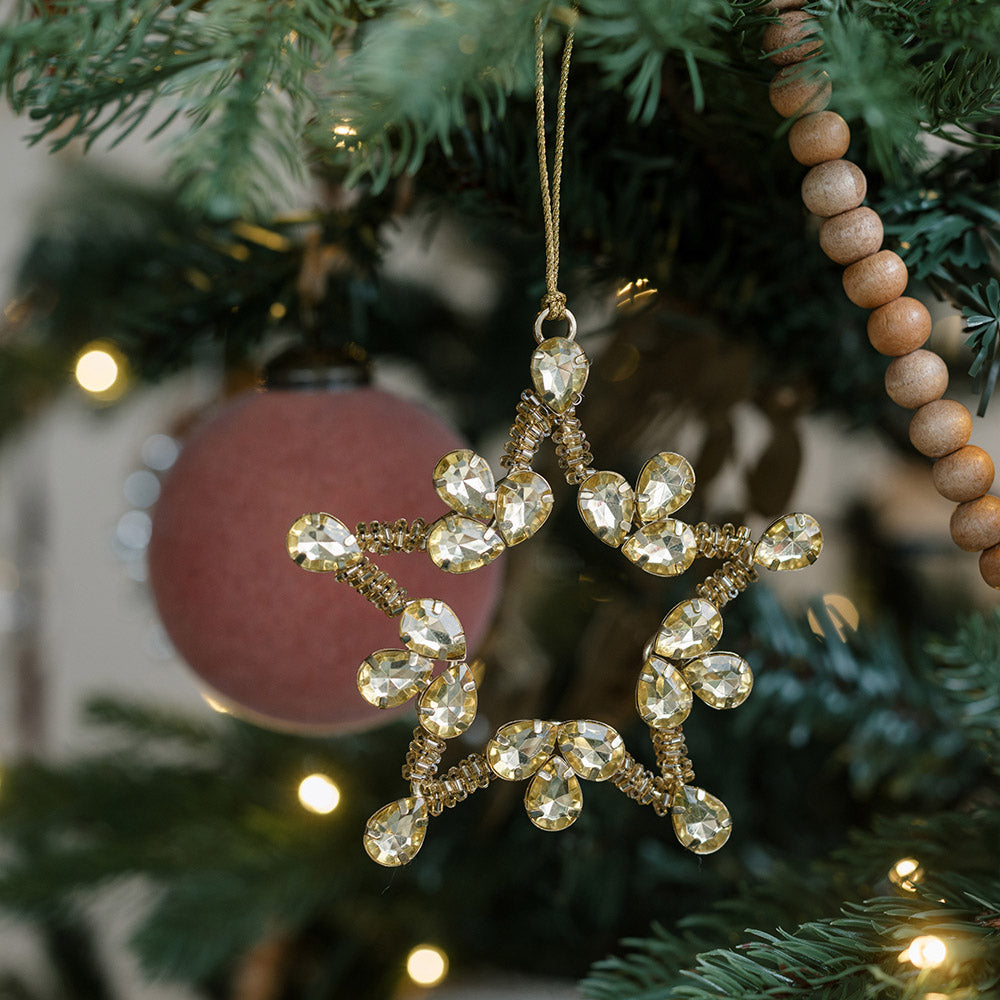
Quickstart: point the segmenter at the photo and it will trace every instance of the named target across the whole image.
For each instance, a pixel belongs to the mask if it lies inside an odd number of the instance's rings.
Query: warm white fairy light
[[[298,795],[300,802],[304,808],[319,815],[325,815],[334,811],[337,807],[341,798],[339,788],[327,775],[320,773],[314,773],[303,778],[298,787]]]
[[[947,949],[945,943],[938,937],[931,935],[922,935],[913,939],[908,947],[899,955],[899,961],[903,962],[907,961],[920,969],[936,968],[942,964],[947,957]]]
[[[448,959],[446,954],[438,947],[428,944],[422,944],[411,950],[406,961],[406,970],[411,980],[419,986],[428,987],[434,986],[441,982],[446,977],[448,970]]]
[[[910,857],[904,857],[897,861],[889,871],[889,878],[892,883],[905,890],[911,892],[915,891],[916,884],[923,879],[923,872],[917,859]]]
[[[93,394],[103,394],[113,387],[120,375],[120,367],[117,361],[109,351],[103,348],[94,347],[86,350],[79,356],[75,369],[75,376],[78,383],[84,390]]]

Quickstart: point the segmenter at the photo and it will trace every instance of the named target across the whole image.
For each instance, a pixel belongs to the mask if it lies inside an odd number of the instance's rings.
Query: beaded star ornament
[[[545,151],[542,24],[536,23],[538,138],[546,232],[548,291],[533,328],[536,346],[530,360],[531,388],[522,393],[500,462],[506,473],[498,483],[486,459],[466,448],[444,455],[432,472],[435,490],[451,511],[435,522],[360,523],[352,530],[330,513],[306,513],[293,524],[287,536],[288,553],[303,570],[333,574],[397,622],[400,646],[373,651],[359,667],[358,691],[370,704],[386,710],[416,699],[417,724],[401,771],[410,793],[382,807],[368,821],[362,842],[370,858],[391,868],[411,862],[423,844],[429,819],[495,780],[528,781],[523,802],[530,821],[544,831],[560,831],[575,823],[584,805],[580,779],[610,782],[627,796],[670,819],[680,844],[699,855],[717,851],[731,835],[731,816],[720,799],[696,786],[682,728],[696,697],[713,709],[734,709],[750,695],[753,679],[749,665],[739,654],[715,649],[723,633],[722,608],[758,578],[758,570],[798,570],[816,561],[823,543],[819,525],[808,514],[792,513],[775,520],[756,541],[748,527],[686,523],[673,516],[694,493],[695,473],[687,458],[667,450],[647,460],[634,487],[618,472],[597,470],[577,411],[591,366],[576,338],[577,323],[557,288],[559,193],[566,86],[573,36],[570,26],[562,59],[552,187],[548,183]],[[664,578],[684,574],[698,557],[723,559],[723,564],[666,614],[641,653],[635,693],[636,710],[649,729],[657,766],[652,772],[628,753],[621,735],[601,720],[520,719],[502,724],[480,753],[472,753],[443,773],[438,769],[448,741],[467,731],[478,713],[477,679],[468,661],[464,630],[452,608],[434,597],[412,598],[365,554],[423,551],[445,573],[468,574],[499,558],[508,547],[527,542],[541,529],[554,505],[553,490],[532,464],[545,439],[551,438],[567,484],[577,488],[577,506],[583,522],[602,543],[617,549],[641,571]],[[565,322],[564,335],[545,337],[545,321]]]

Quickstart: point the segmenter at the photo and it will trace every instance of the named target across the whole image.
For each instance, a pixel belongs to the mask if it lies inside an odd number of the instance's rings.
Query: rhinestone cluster
[[[731,816],[721,800],[696,786],[681,729],[697,698],[713,709],[734,709],[749,696],[754,682],[750,665],[737,653],[715,650],[724,630],[720,609],[758,577],[757,570],[798,570],[817,560],[823,541],[819,525],[808,514],[794,513],[775,520],[755,543],[748,528],[686,523],[673,516],[693,494],[696,474],[684,456],[664,450],[644,464],[634,487],[618,472],[596,470],[576,411],[590,368],[585,352],[570,336],[541,340],[529,365],[534,389],[523,393],[502,461],[507,475],[498,481],[486,460],[468,448],[451,451],[434,466],[432,484],[450,511],[432,524],[358,525],[353,532],[330,513],[304,514],[290,529],[286,543],[291,558],[305,570],[332,573],[399,622],[400,647],[374,651],[358,670],[358,691],[375,708],[393,708],[415,698],[418,721],[403,770],[411,794],[380,808],[367,822],[363,845],[374,862],[390,867],[408,864],[422,847],[429,819],[495,779],[528,782],[523,802],[530,821],[541,830],[561,831],[576,822],[583,808],[582,780],[610,782],[627,796],[670,818],[680,844],[699,855],[717,851],[731,835]],[[360,538],[369,552],[426,550],[433,562],[447,573],[469,573],[497,559],[508,547],[527,541],[545,524],[554,502],[550,484],[530,466],[539,446],[551,435],[566,482],[577,487],[577,508],[589,530],[643,571],[660,577],[684,574],[699,556],[724,560],[695,590],[695,596],[671,607],[646,645],[635,691],[636,711],[648,726],[657,759],[658,774],[635,762],[615,729],[596,720],[517,720],[501,726],[480,754],[471,754],[444,773],[438,773],[446,742],[468,731],[478,712],[477,684],[459,619],[445,602],[431,598],[408,600],[399,586],[367,558]]]

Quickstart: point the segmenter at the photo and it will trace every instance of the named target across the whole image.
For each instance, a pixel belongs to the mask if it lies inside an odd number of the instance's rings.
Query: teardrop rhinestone
[[[418,693],[430,680],[433,667],[432,661],[409,650],[383,649],[373,653],[364,660],[359,669],[357,683],[359,691],[366,701],[380,709],[390,708],[400,705]]]
[[[561,755],[576,774],[583,778],[594,781],[604,781],[614,776],[620,767],[625,755],[624,741],[615,729],[604,723],[592,720],[577,720],[563,723],[559,728],[558,748]]]
[[[657,656],[649,656],[645,662],[637,683],[636,692],[636,705],[638,713],[649,726],[658,729],[665,729],[680,725],[687,718],[692,706],[692,691],[679,669],[672,664]]]
[[[647,524],[630,536],[623,545],[622,550],[626,557],[645,572],[660,576],[673,576],[681,574],[689,568],[697,554],[697,543],[693,528],[683,522],[671,519],[664,519]]]
[[[674,660],[686,660],[710,651],[721,637],[723,628],[722,617],[713,603],[701,598],[695,598],[679,603],[664,617],[655,642],[655,652],[664,657]]]
[[[408,864],[419,851],[425,836],[428,819],[428,811],[423,797],[414,796],[401,799],[386,805],[371,816],[367,822],[363,841],[366,852],[378,864],[388,867],[396,867]]]
[[[589,362],[583,349],[573,340],[561,337],[544,340],[533,353],[530,367],[533,383],[540,399],[551,409],[557,413],[562,413],[571,405],[584,388],[589,372]]]
[[[613,472],[595,472],[582,482],[578,495],[578,508],[584,523],[601,541],[613,547],[620,546],[630,531],[635,507],[634,494],[629,484],[620,474]]]
[[[521,543],[534,535],[542,526],[552,510],[554,499],[549,483],[540,475],[530,470],[516,470],[498,484],[496,494],[496,525],[504,541],[511,546]]]
[[[673,826],[679,842],[687,849],[697,854],[713,853],[723,846],[730,836],[732,824],[729,811],[719,799],[700,788],[685,785],[674,795],[671,809]]]
[[[431,598],[422,598],[408,603],[401,614],[400,627],[400,639],[414,652],[432,659],[461,659],[466,653],[465,634],[459,619],[452,609],[443,601]]]
[[[567,828],[576,820],[582,810],[583,800],[579,781],[568,764],[559,755],[549,759],[532,778],[525,795],[525,808],[532,823],[541,830],[558,831]]]
[[[692,660],[683,665],[683,673],[692,690],[703,702],[716,709],[730,709],[742,704],[750,694],[753,683],[752,671],[746,660],[734,653],[719,651]]]
[[[356,536],[340,521],[328,513],[318,512],[305,514],[293,523],[287,535],[286,544],[290,556],[301,568],[314,572],[328,572],[348,567],[363,558]]]
[[[487,746],[486,755],[489,766],[498,777],[511,781],[520,780],[534,774],[555,751],[557,732],[557,723],[535,719],[515,721],[502,726]]]
[[[470,449],[458,449],[443,456],[433,470],[433,485],[439,496],[453,511],[473,517],[488,518],[493,517],[494,476],[486,460]]]
[[[454,665],[444,671],[430,683],[419,699],[417,707],[419,725],[441,739],[454,738],[469,728],[476,715],[478,702],[476,685],[472,672],[466,663],[462,662]]]
[[[695,485],[695,473],[689,461],[681,455],[671,452],[662,452],[652,457],[644,466],[637,481],[636,496],[639,518],[644,523],[662,519],[679,509],[692,495]]]
[[[505,549],[504,541],[494,528],[470,517],[454,513],[441,518],[431,528],[426,539],[426,549],[431,560],[440,568],[450,573],[459,574],[471,572],[484,566],[496,559]]]
[[[822,550],[823,538],[820,526],[814,518],[805,513],[792,513],[776,520],[765,531],[754,550],[754,562],[766,569],[775,571],[801,569],[815,562]]]

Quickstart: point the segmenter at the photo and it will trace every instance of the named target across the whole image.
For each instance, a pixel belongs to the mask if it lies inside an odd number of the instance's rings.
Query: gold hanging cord
[[[543,311],[547,310],[546,318],[558,320],[566,317],[566,296],[558,290],[560,207],[561,178],[564,147],[565,106],[570,62],[574,39],[574,29],[579,7],[574,2],[563,54],[557,101],[557,112],[551,186],[549,181],[546,145],[544,84],[544,27],[542,13],[538,14],[535,21],[536,45],[536,109],[537,141],[546,245],[546,293],[542,301]]]

